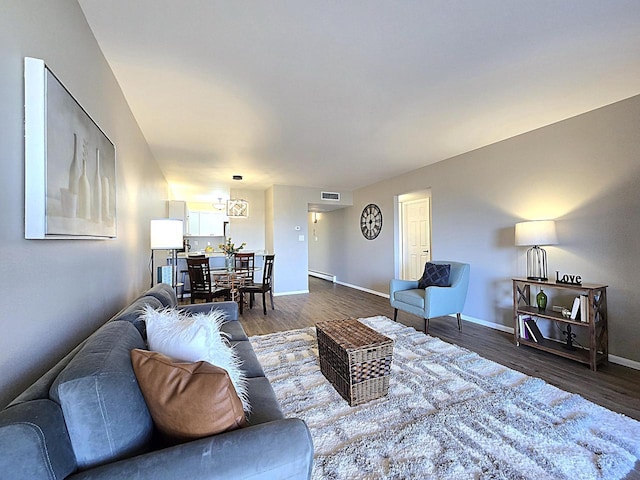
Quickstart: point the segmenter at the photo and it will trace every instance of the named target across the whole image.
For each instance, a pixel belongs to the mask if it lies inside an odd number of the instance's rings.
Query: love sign
[[[561,279],[558,271],[556,271],[556,283],[574,285],[581,285],[582,283],[582,277],[578,275],[576,275],[564,274]]]

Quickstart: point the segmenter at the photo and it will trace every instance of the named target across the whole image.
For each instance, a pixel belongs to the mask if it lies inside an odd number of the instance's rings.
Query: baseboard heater
[[[323,279],[335,283],[336,279],[335,275],[330,274],[322,272],[312,270],[308,270],[308,275]]]

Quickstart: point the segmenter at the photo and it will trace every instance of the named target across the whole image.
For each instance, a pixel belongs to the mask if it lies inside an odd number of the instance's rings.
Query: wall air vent
[[[336,192],[321,192],[321,199],[323,200],[340,201],[340,193]]]

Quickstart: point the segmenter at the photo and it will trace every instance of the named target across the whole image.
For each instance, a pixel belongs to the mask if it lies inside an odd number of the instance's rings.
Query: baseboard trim
[[[481,325],[513,335],[514,331],[513,327],[505,326],[497,323],[484,320],[464,315],[461,315],[462,319],[473,323]],[[449,315],[451,316],[455,318],[455,315]]]
[[[336,276],[328,273],[311,270],[309,270],[307,275],[323,279],[331,282],[336,283]]]
[[[608,357],[609,362],[634,369],[636,370],[640,370],[640,362],[635,361],[614,355],[609,354]]]
[[[274,292],[274,297],[281,296],[291,295],[302,294],[308,294],[309,292],[308,288],[307,290],[294,291],[280,292]]]
[[[336,280],[335,283],[344,286],[372,294],[386,298],[390,298],[388,294],[384,294],[384,293],[372,290],[366,288],[351,284],[343,282]]]

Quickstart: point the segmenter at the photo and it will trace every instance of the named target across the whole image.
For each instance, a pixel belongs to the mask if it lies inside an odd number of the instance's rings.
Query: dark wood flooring
[[[593,372],[585,365],[531,348],[514,346],[512,335],[480,325],[463,321],[462,332],[458,331],[455,318],[443,317],[430,320],[429,334],[473,351],[486,358],[528,375],[538,377],[566,391],[578,394],[587,399],[606,408],[640,421],[640,371],[610,363],[600,366],[597,372]],[[367,317],[381,315],[393,318],[393,312],[388,299],[312,277],[309,280],[310,294],[275,297],[275,310],[271,310],[268,302],[268,315],[263,314],[261,299],[257,298],[253,309],[246,308],[240,319],[248,336],[267,334],[274,332],[313,326],[318,322],[349,317]],[[424,319],[399,311],[398,321],[422,331],[424,327]],[[625,478],[640,480],[640,462],[637,462],[634,470]]]

